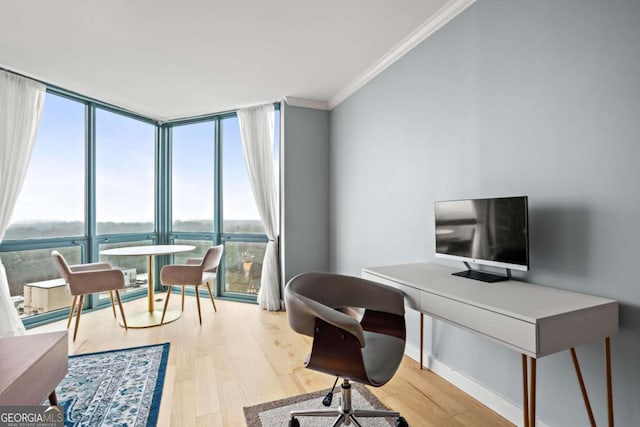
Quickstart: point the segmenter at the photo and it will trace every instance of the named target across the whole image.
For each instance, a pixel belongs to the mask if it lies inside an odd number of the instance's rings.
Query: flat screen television
[[[485,281],[494,281],[507,280],[510,276],[510,270],[529,271],[528,228],[528,196],[494,198],[441,201],[435,201],[435,256],[439,257],[463,261],[469,270],[454,274]],[[507,276],[494,275],[471,269],[469,263],[506,268]]]

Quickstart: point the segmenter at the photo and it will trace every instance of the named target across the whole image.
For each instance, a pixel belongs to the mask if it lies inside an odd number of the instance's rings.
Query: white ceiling
[[[321,101],[332,107],[350,93],[349,89],[358,87],[368,75],[397,58],[399,46],[408,49],[417,31],[435,19],[442,21],[443,12],[459,1],[447,0],[216,0],[57,0],[53,1],[5,1],[0,8],[0,66],[85,95],[161,120],[179,118],[224,111],[250,105],[279,100],[286,96]]]

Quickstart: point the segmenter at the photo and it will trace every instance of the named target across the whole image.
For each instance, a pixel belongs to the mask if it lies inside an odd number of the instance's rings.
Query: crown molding
[[[308,99],[286,96],[284,99],[287,104],[291,106],[298,107],[315,109],[324,110],[330,110],[329,105],[327,101],[312,100]]]
[[[365,85],[376,76],[442,27],[475,2],[477,0],[452,0],[446,4],[435,14],[425,21],[417,28],[370,67],[331,98],[328,102],[328,108],[333,109],[347,98]]]

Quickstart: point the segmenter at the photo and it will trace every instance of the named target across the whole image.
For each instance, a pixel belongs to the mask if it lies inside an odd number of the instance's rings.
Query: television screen
[[[528,213],[527,196],[512,197],[447,201],[435,201],[435,228],[436,256],[487,265],[524,271],[528,270],[529,263],[528,250]]]

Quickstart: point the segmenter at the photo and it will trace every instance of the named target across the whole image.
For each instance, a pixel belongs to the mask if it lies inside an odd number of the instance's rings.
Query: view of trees
[[[5,268],[9,284],[10,291],[10,295],[23,295],[23,288],[24,284],[47,280],[60,277],[51,258],[51,253],[52,249],[39,249],[35,250],[10,252],[1,252],[0,257]],[[75,264],[80,263],[81,257],[81,247],[67,247],[65,248],[56,248],[65,258],[71,264]]]
[[[80,221],[72,221],[68,222],[31,222],[10,224],[5,235],[4,240],[19,240],[33,238],[41,239],[45,238],[65,236],[79,236],[84,235],[84,223]]]
[[[84,224],[80,221],[71,221],[69,222],[35,222],[11,224],[6,231],[4,240],[19,240],[32,238],[36,236],[40,239],[52,237],[69,236],[84,236]],[[153,229],[153,223],[127,222],[101,222],[100,226],[103,234],[124,233],[137,233],[141,230]],[[223,226],[225,233],[264,234],[264,228],[259,220],[225,220]],[[174,222],[179,225],[180,232],[201,232],[205,230],[213,231],[213,220],[195,220],[179,221]]]
[[[230,292],[255,293],[260,285],[260,276],[266,243],[258,242],[242,242],[228,241],[225,246],[224,262],[226,267],[225,290]],[[58,278],[59,275],[51,259],[51,249],[38,249],[25,251],[1,252],[0,256],[7,272],[11,295],[22,295],[24,284]],[[8,229],[6,235],[7,240],[25,239],[36,235],[42,238],[64,236],[82,235],[83,222],[33,222],[12,224]],[[262,223],[254,220],[230,220],[224,222],[225,233],[259,234],[263,231]],[[147,273],[147,261],[145,257],[108,257],[104,256],[100,259],[120,268],[135,268],[138,275]],[[213,243],[209,241],[187,240],[176,240],[174,244],[187,244],[197,246],[194,251],[174,255],[174,263],[184,263],[187,258],[200,257]],[[103,230],[125,230],[129,233],[138,233],[142,229],[148,229],[150,224],[134,223],[113,223],[107,222],[101,224]],[[202,220],[181,221],[181,231],[213,229],[213,221]],[[57,248],[71,265],[81,263],[81,246]],[[100,250],[118,247],[151,244],[151,240],[134,242],[106,243],[100,245]]]

